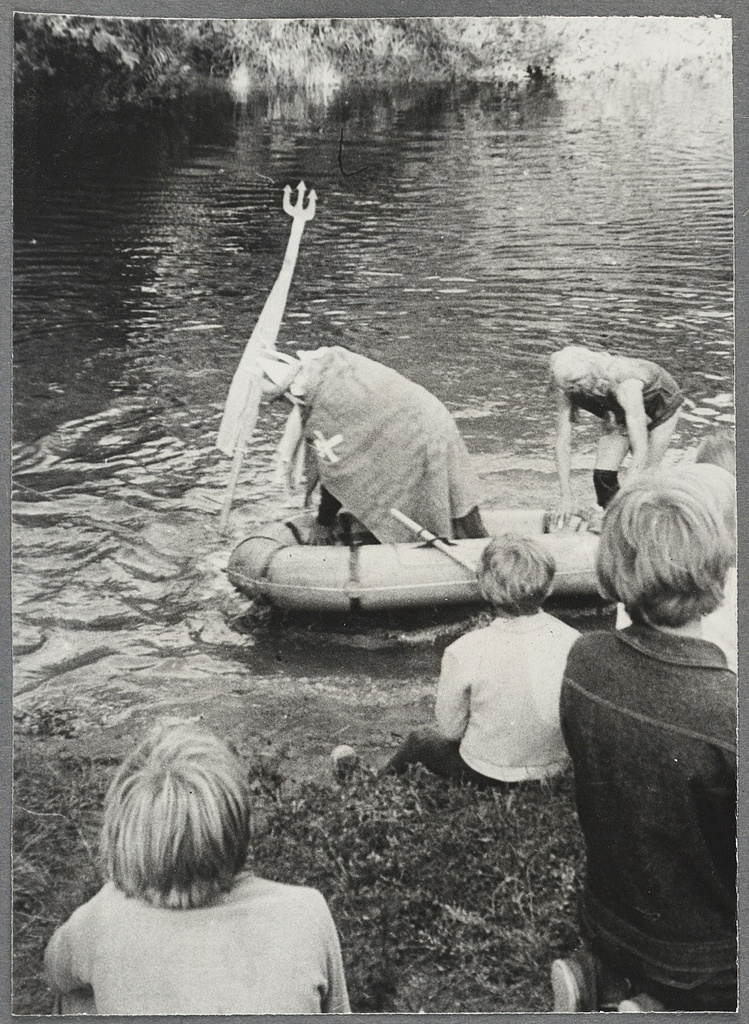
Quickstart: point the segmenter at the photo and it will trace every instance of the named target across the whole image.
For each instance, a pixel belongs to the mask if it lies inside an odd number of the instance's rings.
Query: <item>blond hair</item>
[[[539,609],[550,592],[556,568],[553,556],[542,544],[530,538],[508,533],[494,538],[486,545],[480,557],[477,569],[477,579],[482,596],[498,611],[513,616],[533,614]]]
[[[603,523],[596,563],[600,591],[607,599],[621,601],[632,621],[657,626],[679,627],[699,619],[713,611],[722,603],[727,572],[735,557],[735,549],[725,517],[718,505],[686,480],[675,480],[666,470],[643,475],[622,491],[610,505]]]
[[[577,345],[570,345],[553,353],[549,363],[553,384],[566,394],[583,393],[590,396],[605,397],[624,381],[631,379],[645,381],[650,373],[650,367],[655,365],[646,360],[615,354],[600,350],[593,350]]]
[[[155,906],[182,909],[205,906],[231,887],[235,876],[246,863],[250,839],[250,799],[246,775],[239,760],[217,736],[185,723],[155,728],[121,766],[107,792],[101,841],[101,857],[105,875],[129,896],[138,897]]]
[[[569,345],[551,355],[549,365],[553,382],[563,391],[567,393],[581,391],[586,393],[604,395],[610,389],[611,381],[608,370],[613,357],[605,351],[592,350],[576,345]]]
[[[719,466],[734,476],[736,475],[736,457],[735,436],[733,431],[727,428],[718,428],[701,441],[696,451],[695,460],[696,464],[711,464]]]
[[[720,465],[710,462],[692,463],[682,462],[671,468],[670,474],[674,486],[688,490],[695,495],[698,500],[704,502],[715,516],[723,519],[735,546],[736,534],[736,484],[734,475]]]

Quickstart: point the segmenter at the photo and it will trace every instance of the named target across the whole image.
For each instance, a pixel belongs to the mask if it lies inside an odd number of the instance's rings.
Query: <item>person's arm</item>
[[[560,516],[566,516],[572,511],[573,499],[571,487],[571,448],[574,407],[569,397],[559,388],[557,394],[557,430],[555,451],[556,467],[559,480],[560,496],[559,512]]]
[[[320,896],[324,904],[325,924],[325,935],[324,940],[326,949],[327,971],[327,988],[321,1000],[321,1010],[325,1013],[351,1013],[344,971],[340,943],[336,927],[324,897]]]
[[[91,985],[88,970],[88,959],[85,940],[80,941],[86,928],[89,903],[77,909],[68,921],[56,929],[47,946],[44,956],[45,975],[50,988],[60,993],[68,993],[90,989]]]
[[[628,379],[619,384],[615,393],[617,401],[624,411],[627,432],[632,454],[632,460],[629,476],[630,480],[647,466],[649,445],[647,427],[648,422],[643,399],[643,382],[635,379]]]
[[[443,656],[437,691],[435,713],[439,730],[446,739],[461,740],[467,728],[470,712],[470,685],[463,670],[461,659],[448,647]]]

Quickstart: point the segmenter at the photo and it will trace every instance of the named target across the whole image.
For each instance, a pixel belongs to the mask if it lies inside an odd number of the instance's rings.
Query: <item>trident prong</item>
[[[291,186],[286,185],[284,189],[283,208],[285,213],[295,219],[300,219],[304,221],[308,221],[314,219],[316,204],[316,194],[314,190],[310,190],[308,197],[308,204],[304,208],[304,198],[306,187],[304,182],[301,180],[297,187],[297,199],[294,205],[291,201]]]

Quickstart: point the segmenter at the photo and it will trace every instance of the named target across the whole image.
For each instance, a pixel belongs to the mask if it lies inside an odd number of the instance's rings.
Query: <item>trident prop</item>
[[[233,455],[232,467],[219,523],[220,532],[224,532],[232,505],[246,446],[253,436],[262,394],[262,376],[259,359],[263,352],[274,349],[284,311],[305,223],[314,217],[316,205],[316,194],[314,190],[309,191],[308,202],[304,207],[305,183],[299,182],[296,203],[291,202],[291,186],[284,187],[283,211],[292,218],[292,226],[281,270],[267,299],[232,380],[217,439],[216,446],[227,455]]]

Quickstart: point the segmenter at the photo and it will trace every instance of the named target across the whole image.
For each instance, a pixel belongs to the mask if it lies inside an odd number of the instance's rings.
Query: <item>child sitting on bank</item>
[[[709,434],[699,445],[693,462],[685,460],[669,468],[669,477],[673,484],[690,490],[698,499],[713,505],[715,514],[722,517],[732,537],[736,534],[735,442],[732,430],[720,429]],[[725,654],[728,667],[737,672],[738,652],[737,619],[737,571],[735,563],[727,574],[723,601],[713,612],[702,619],[703,638],[716,644]],[[621,602],[617,608],[616,628],[626,628],[631,622]]]
[[[703,494],[676,481],[671,470],[640,478],[612,501],[603,524],[597,561],[598,584],[604,597],[622,602],[633,624],[626,629],[582,636],[570,651],[561,693],[562,729],[574,766],[576,807],[586,849],[586,881],[581,903],[581,925],[585,946],[570,958],[553,962],[552,975],[556,1012],[578,1012],[617,1007],[630,1012],[647,1009],[701,1011],[736,1010],[736,678],[720,649],[703,638],[703,620],[722,603],[726,576],[735,559],[735,542],[724,516]]]
[[[337,933],[325,900],[317,890],[262,880],[246,870],[250,833],[250,796],[244,767],[219,738],[188,725],[156,729],[123,763],[107,793],[101,843],[102,864],[109,880],[99,892],[54,933],[44,956],[48,982],[57,993],[73,994],[80,1012],[80,996],[87,992],[94,1002],[87,1012],[130,1015],[243,1014],[350,1012]]]
[[[540,609],[551,590],[556,566],[550,553],[536,540],[508,534],[488,542],[476,570],[481,593],[492,606],[494,618],[490,626],[468,633],[445,649],[437,691],[436,716],[439,731],[429,727],[412,732],[384,769],[401,774],[409,764],[420,763],[436,774],[462,782],[469,781],[485,787],[529,779],[541,779],[558,773],[568,761],[560,730],[558,704],[561,681],[567,654],[580,633]]]

